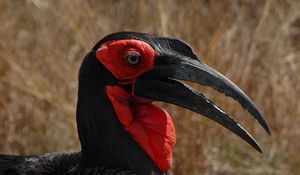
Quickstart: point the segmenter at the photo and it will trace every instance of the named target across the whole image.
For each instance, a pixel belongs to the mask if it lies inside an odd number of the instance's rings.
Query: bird
[[[168,37],[163,37],[137,32],[123,31],[110,34],[102,38],[83,59],[79,72],[78,94],[76,114],[77,129],[80,141],[81,151],[69,153],[50,153],[43,155],[0,155],[0,175],[55,174],[61,175],[82,174],[104,174],[135,174],[148,175],[156,174],[160,175],[168,173],[171,169],[176,138],[175,128],[170,114],[153,102],[160,101],[176,105],[190,110],[214,121],[226,128],[241,138],[259,152],[263,151],[255,139],[227,113],[197,90],[183,82],[187,81],[209,87],[220,93],[232,98],[253,116],[267,133],[271,134],[270,129],[263,115],[253,102],[240,88],[227,78],[200,60],[189,45],[179,39]]]

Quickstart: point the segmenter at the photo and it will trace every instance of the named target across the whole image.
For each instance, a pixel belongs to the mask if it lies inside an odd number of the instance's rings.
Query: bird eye
[[[128,64],[135,66],[138,66],[142,61],[142,57],[140,53],[138,52],[129,52],[125,57],[126,60]]]

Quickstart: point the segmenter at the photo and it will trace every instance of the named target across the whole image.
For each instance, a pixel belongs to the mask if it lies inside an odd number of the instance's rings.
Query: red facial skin
[[[124,89],[119,86],[106,86],[106,92],[116,112],[118,118],[123,127],[127,131],[152,159],[160,169],[162,172],[166,172],[170,169],[172,162],[172,151],[176,142],[176,137],[174,125],[169,114],[164,110],[154,105],[148,100],[140,100],[140,98],[134,96],[134,92],[131,94],[127,93]],[[131,39],[125,40],[117,40],[108,42],[100,46],[96,53],[97,58],[115,77],[121,81],[126,79],[127,83],[132,83],[139,76],[143,73],[152,69],[153,67],[155,58],[157,54],[151,46],[143,41]],[[137,66],[130,65],[124,58],[127,54],[132,51],[139,52],[142,57],[142,62]]]
[[[134,80],[143,73],[152,69],[153,67],[155,58],[157,55],[156,51],[148,44],[142,41],[138,40],[130,39],[125,39],[127,40],[122,40],[110,41],[100,46],[100,48],[96,52],[96,56],[101,63],[119,80]],[[143,59],[140,65],[136,66],[132,66],[123,58],[131,52],[136,52],[140,53]]]

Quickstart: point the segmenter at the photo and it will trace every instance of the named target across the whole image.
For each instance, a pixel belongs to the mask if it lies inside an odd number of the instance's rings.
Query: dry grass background
[[[197,54],[208,64],[227,76],[243,89],[257,104],[265,115],[272,130],[272,137],[268,136],[249,115],[234,101],[207,88],[199,87],[204,93],[236,118],[258,139],[264,150],[264,154],[259,154],[238,138],[210,120],[174,106],[161,103],[173,116],[177,131],[178,138],[173,169],[174,174],[214,174],[218,175],[237,174],[263,175],[268,174],[300,174],[300,105],[300,0],[217,0],[171,1],[146,0],[132,1],[128,0],[92,1],[67,0],[63,1],[57,0],[48,1],[44,0],[0,0],[0,152],[12,154],[39,154],[58,151],[74,151],[79,149],[76,130],[75,113],[77,82],[77,73],[81,60],[96,42],[105,35],[117,31],[130,30],[181,38],[192,46]]]

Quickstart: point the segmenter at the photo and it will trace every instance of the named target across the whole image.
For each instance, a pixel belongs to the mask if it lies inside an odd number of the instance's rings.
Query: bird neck
[[[86,56],[81,66],[79,77],[79,84],[77,110],[76,115],[79,138],[81,143],[82,160],[82,166],[102,166],[134,171],[140,174],[150,174],[152,173],[161,174],[161,172],[149,156],[145,152],[123,128],[116,115],[114,108],[109,99],[106,93],[105,88],[107,84],[113,84],[113,77],[99,62],[95,57],[93,52],[92,52]]]

